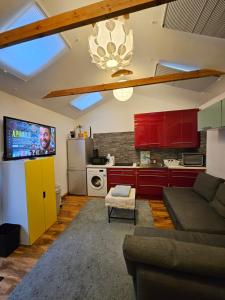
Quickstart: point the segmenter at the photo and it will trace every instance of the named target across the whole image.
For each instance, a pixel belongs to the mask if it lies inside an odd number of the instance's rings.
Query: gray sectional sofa
[[[174,187],[164,188],[163,195],[163,199],[172,219],[176,229],[188,231],[192,231],[221,234],[225,234],[225,199],[222,206],[217,204],[221,202],[215,197],[216,194],[222,198],[225,197],[224,180],[202,172],[197,178],[194,184],[193,188],[172,188]]]
[[[175,226],[177,230],[165,230],[143,227],[136,227],[134,235],[126,235],[123,246],[123,250],[128,272],[133,278],[134,285],[137,299],[145,300],[158,299],[188,300],[193,299],[216,300],[225,299],[225,185],[222,179],[217,178],[201,172],[196,180],[193,188],[164,188],[164,201],[174,222]]]

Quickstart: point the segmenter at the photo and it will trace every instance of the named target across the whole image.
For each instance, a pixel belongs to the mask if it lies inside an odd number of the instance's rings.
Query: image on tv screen
[[[5,127],[5,155],[6,159],[14,159],[19,158],[40,156],[51,155],[55,155],[55,128],[53,127],[37,124],[25,121],[8,118],[6,118]]]

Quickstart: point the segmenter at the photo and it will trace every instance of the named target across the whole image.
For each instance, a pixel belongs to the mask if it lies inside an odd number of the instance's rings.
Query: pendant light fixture
[[[124,102],[129,100],[132,97],[133,93],[133,87],[131,87],[127,88],[117,89],[113,90],[113,94],[115,98],[119,101],[120,101]],[[119,80],[119,82],[122,82],[127,80],[125,79],[121,79],[123,80]]]
[[[92,58],[92,62],[96,64],[100,69],[107,70],[115,71],[123,68],[129,65],[133,54],[133,34],[132,30],[128,30],[125,23],[125,18],[122,16],[117,18],[98,22],[93,26],[93,34],[89,38],[89,52]]]

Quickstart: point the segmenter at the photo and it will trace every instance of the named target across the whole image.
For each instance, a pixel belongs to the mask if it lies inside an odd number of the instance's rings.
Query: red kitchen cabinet
[[[167,111],[169,112],[165,112],[165,130],[163,134],[165,135],[164,142],[165,140],[164,146],[170,148],[179,148],[182,138],[182,128],[181,111]]]
[[[197,130],[197,109],[191,109],[189,110],[184,110],[172,111],[156,113],[136,114],[134,117],[135,121],[135,146],[137,149],[160,148],[194,148],[199,146],[199,134]]]
[[[194,183],[196,178],[200,172],[205,172],[205,170],[203,169],[186,169],[188,170],[180,169],[169,169],[169,186],[174,187],[192,187]]]
[[[197,126],[197,123],[198,109],[191,109],[189,110],[182,110],[181,113],[182,126],[181,127],[181,142],[180,147],[183,148],[194,148],[199,147],[200,143],[200,138]]]
[[[136,169],[130,168],[108,168],[107,171],[107,183],[108,191],[111,187],[115,187],[117,185],[132,185],[130,186],[136,188]]]
[[[148,169],[137,169],[137,195],[140,197],[147,197],[150,199],[162,199],[162,195],[163,187],[167,187],[168,185],[168,170],[167,168],[163,169],[159,168],[150,168]]]
[[[164,141],[163,142],[163,137],[162,133],[164,130],[164,113],[147,113],[145,114],[138,114],[134,116],[135,120],[135,147],[138,148],[142,149],[151,147],[152,148],[158,148],[162,146]]]

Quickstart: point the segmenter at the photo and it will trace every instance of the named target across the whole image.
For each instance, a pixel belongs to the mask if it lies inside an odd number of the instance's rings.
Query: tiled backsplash
[[[95,148],[98,148],[100,156],[105,156],[109,153],[115,157],[116,162],[140,162],[140,151],[137,151],[134,146],[134,132],[118,132],[116,133],[99,133],[93,135]],[[196,149],[150,149],[151,155],[151,159],[156,159],[160,163],[163,159],[170,158],[181,159],[181,152],[197,152],[206,153],[206,132],[201,132],[200,135],[200,148]]]

